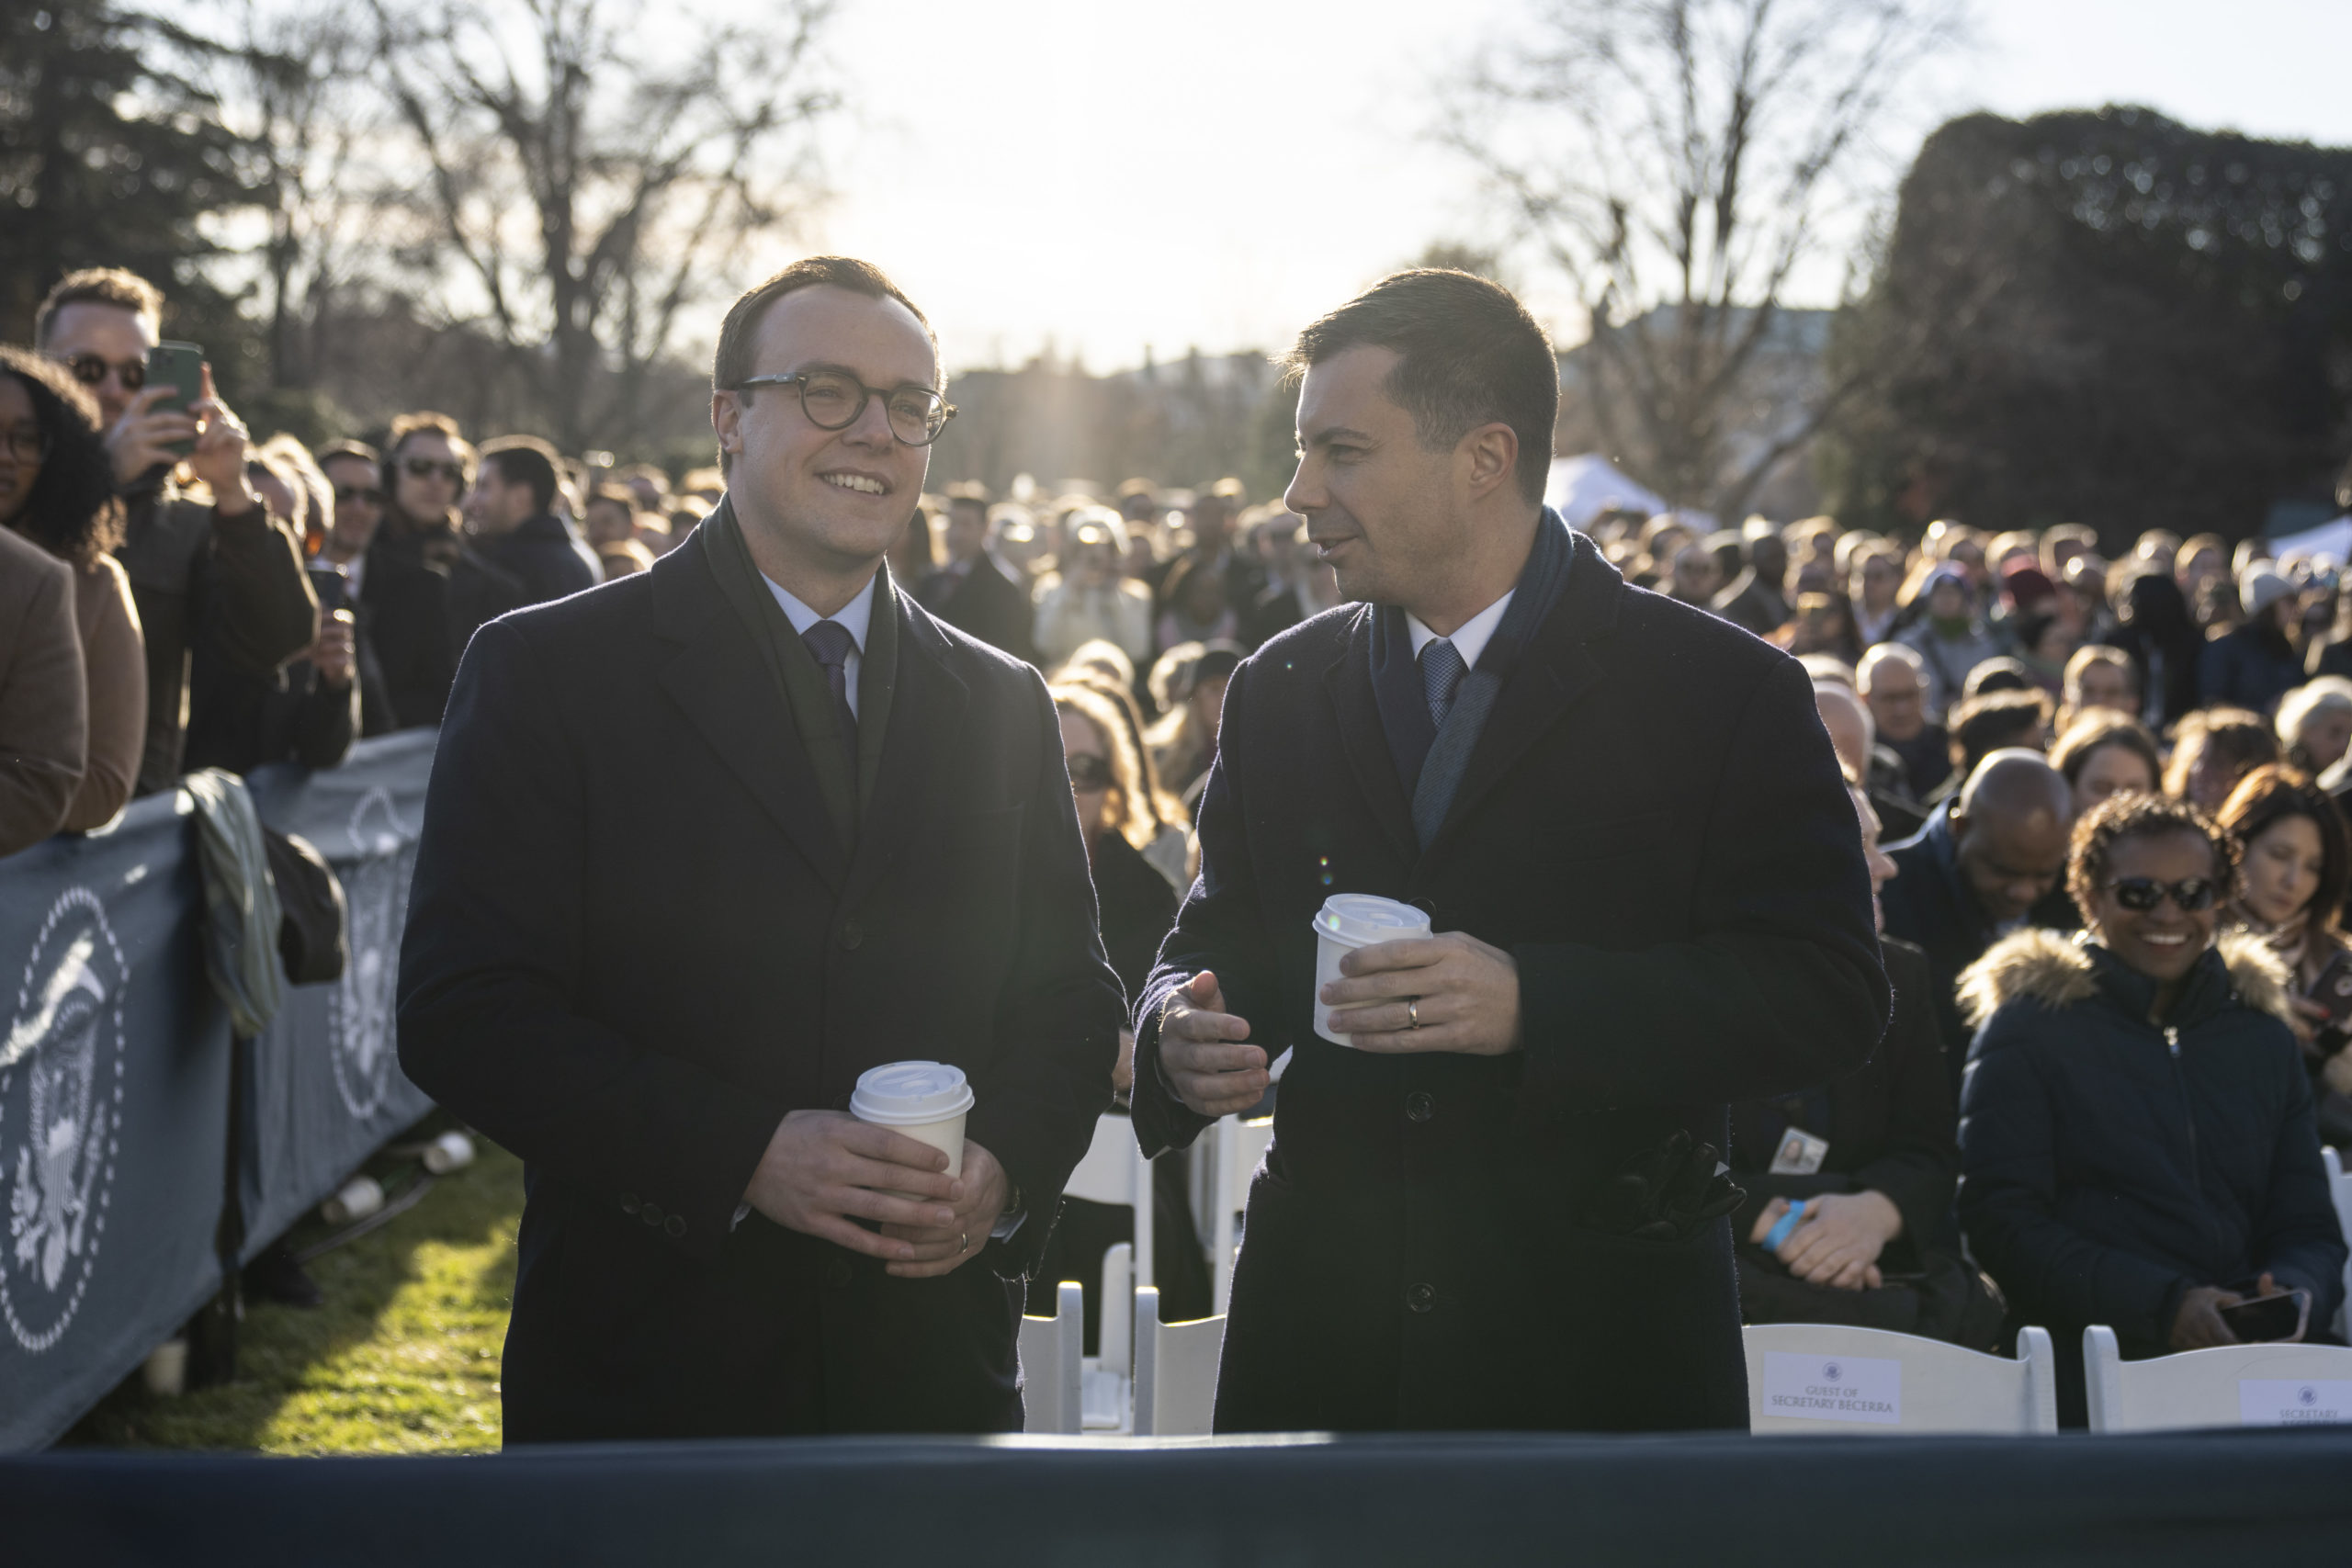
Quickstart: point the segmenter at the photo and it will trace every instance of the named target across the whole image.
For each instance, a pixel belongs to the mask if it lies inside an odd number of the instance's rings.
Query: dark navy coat
[[[1370,671],[1371,608],[1344,605],[1276,637],[1234,673],[1199,821],[1203,867],[1139,1010],[1135,1125],[1148,1151],[1191,1142],[1206,1124],[1170,1092],[1159,1070],[1157,1017],[1168,990],[1206,967],[1270,1055],[1295,1048],[1277,1099],[1274,1144],[1250,1190],[1216,1404],[1218,1429],[1745,1427],[1747,1397],[1729,1225],[1717,1220],[1682,1242],[1595,1234],[1569,1218],[1586,1195],[1678,1128],[1723,1149],[1728,1102],[1824,1082],[1860,1066],[1878,1041],[1889,1011],[1855,816],[1800,664],[1716,618],[1629,585],[1580,536],[1566,583],[1500,694],[1435,841],[1419,845]],[[1513,953],[1520,968],[1525,1050],[1504,1056],[1364,1055],[1313,1035],[1314,915],[1330,892],[1372,893],[1422,905],[1439,931],[1462,931]]]

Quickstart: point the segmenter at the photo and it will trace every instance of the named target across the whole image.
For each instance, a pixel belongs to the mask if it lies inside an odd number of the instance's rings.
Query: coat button
[[[1426,1314],[1433,1310],[1436,1303],[1437,1292],[1432,1285],[1424,1282],[1411,1285],[1406,1292],[1407,1305],[1415,1313]]]
[[[673,1239],[681,1237],[685,1234],[686,1226],[682,1216],[673,1213],[666,1218],[663,1224],[664,1233]]]
[[[844,949],[856,950],[862,944],[863,931],[860,923],[854,919],[845,921],[842,928],[840,940]]]
[[[655,1203],[649,1201],[643,1204],[639,1211],[639,1218],[650,1226],[660,1227],[663,1219],[663,1213]]]
[[[823,1273],[824,1283],[829,1287],[838,1289],[845,1286],[850,1282],[851,1271],[846,1260],[837,1258],[828,1261]]]
[[[1415,1122],[1426,1122],[1431,1119],[1434,1110],[1433,1097],[1426,1091],[1415,1091],[1408,1096],[1406,1107],[1408,1119]]]
[[[636,1194],[631,1192],[622,1194],[620,1201],[621,1211],[626,1214],[634,1215],[639,1212],[642,1203]]]

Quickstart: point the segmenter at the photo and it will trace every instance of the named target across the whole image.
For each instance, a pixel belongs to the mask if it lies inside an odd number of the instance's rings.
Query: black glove
[[[1702,1224],[1739,1208],[1747,1194],[1729,1179],[1729,1171],[1712,1145],[1694,1144],[1687,1132],[1679,1129],[1654,1148],[1634,1157],[1585,1201],[1576,1218],[1583,1227],[1607,1234],[1665,1240],[1687,1239]]]

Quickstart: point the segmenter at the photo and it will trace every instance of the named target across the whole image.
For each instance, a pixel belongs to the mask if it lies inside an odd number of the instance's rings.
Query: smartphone
[[[2325,1009],[2329,1016],[2328,1028],[2344,1032],[2352,1023],[2352,949],[2338,953],[2321,973],[2309,993],[2309,998]]]
[[[330,565],[311,564],[306,569],[322,614],[329,616],[335,611],[351,608],[349,580],[343,569]]]
[[[2240,1341],[2250,1344],[2292,1339],[2306,1326],[2311,1292],[2301,1289],[2218,1308],[2219,1314]]]
[[[178,342],[161,342],[150,352],[147,362],[148,386],[167,386],[173,389],[172,395],[157,400],[155,408],[175,408],[184,412],[201,398],[201,374],[206,354],[200,345]],[[171,444],[169,449],[184,458],[193,451],[192,439]]]

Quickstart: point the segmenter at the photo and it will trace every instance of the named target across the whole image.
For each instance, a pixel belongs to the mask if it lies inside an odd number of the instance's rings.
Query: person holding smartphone
[[[2197,807],[2150,794],[2123,794],[2105,802],[2075,828],[2067,883],[2087,922],[2081,939],[2030,929],[2000,941],[1962,977],[1962,1004],[1978,1025],[1962,1099],[1960,1219],[1974,1257],[2004,1291],[2010,1325],[2041,1325],[2063,1348],[2078,1344],[2085,1325],[2111,1325],[2128,1359],[2242,1342],[2241,1331],[2293,1338],[2333,1319],[2346,1258],[2315,1133],[2312,1095],[2291,1030],[2293,985],[2282,963],[2259,939],[2220,928],[2237,874],[2237,841]],[[2087,1419],[2080,1357],[2058,1356],[2061,1424],[2081,1427]],[[2249,1301],[2298,1292],[2277,1325],[2258,1322],[2275,1309],[2242,1312]]]
[[[2222,809],[2221,822],[2238,843],[2243,860],[2240,885],[2229,914],[2239,926],[2264,940],[2293,976],[2295,1017],[2290,1020],[2312,1079],[2322,1141],[2352,1147],[2352,952],[2342,932],[2342,913],[2352,868],[2346,825],[2335,802],[2307,777],[2282,766],[2266,766],[2243,779]]]
[[[181,772],[184,715],[207,701],[199,664],[236,675],[267,678],[316,640],[320,610],[305,574],[300,539],[270,513],[246,476],[250,443],[246,428],[215,391],[209,365],[198,365],[192,401],[176,380],[150,373],[159,344],[164,295],[149,281],[121,268],[92,268],[68,274],[50,291],[35,316],[35,348],[69,370],[97,401],[123,512],[123,539],[115,553],[128,576],[144,640],[148,694],[146,730],[135,790],[141,796],[169,788]]]

